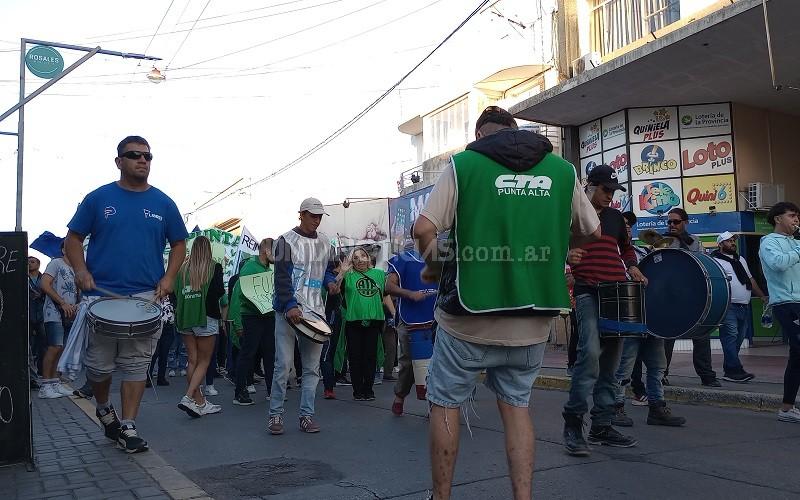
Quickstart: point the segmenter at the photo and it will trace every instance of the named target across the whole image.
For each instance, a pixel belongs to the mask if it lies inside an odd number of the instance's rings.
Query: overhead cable
[[[198,16],[192,26],[186,34],[186,35],[181,42],[176,51],[170,60],[169,63],[165,66],[165,70],[168,69],[184,45],[190,34],[191,34],[200,18],[205,11],[209,4],[210,4],[211,0],[207,0],[203,8]]]

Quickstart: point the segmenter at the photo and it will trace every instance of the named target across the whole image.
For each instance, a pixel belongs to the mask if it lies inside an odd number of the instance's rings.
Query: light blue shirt
[[[760,259],[769,290],[770,305],[774,305],[787,302],[800,302],[800,242],[792,237],[774,233],[762,237],[759,253]]]

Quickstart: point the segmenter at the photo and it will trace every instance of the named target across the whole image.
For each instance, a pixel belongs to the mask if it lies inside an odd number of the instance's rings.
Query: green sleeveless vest
[[[469,312],[478,313],[532,309],[556,311],[570,307],[564,272],[570,237],[572,199],[576,174],[573,165],[549,152],[542,161],[527,171],[515,172],[479,153],[468,150],[453,156],[457,195],[457,203],[453,237],[455,242],[457,271],[456,284],[461,305]]]
[[[192,290],[189,280],[188,273],[188,266],[181,268],[176,279],[175,288],[175,293],[177,301],[176,306],[176,327],[178,331],[187,331],[194,327],[205,327],[207,323],[206,304],[206,298],[210,281],[213,276],[214,265],[212,265],[208,280],[203,286],[201,290]]]
[[[362,274],[354,270],[348,271],[344,277],[346,309],[345,316],[345,321],[384,320],[384,312],[382,303],[385,285],[385,273],[372,267]]]

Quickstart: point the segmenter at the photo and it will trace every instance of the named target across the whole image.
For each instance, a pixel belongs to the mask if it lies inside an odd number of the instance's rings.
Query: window
[[[592,0],[590,23],[591,49],[594,52],[599,52],[602,56],[615,51],[643,37],[649,33],[660,29],[680,19],[680,0]]]
[[[428,116],[423,119],[423,140],[424,159],[428,159],[451,150],[458,148],[469,142],[469,119],[468,100],[466,96],[460,100]]]

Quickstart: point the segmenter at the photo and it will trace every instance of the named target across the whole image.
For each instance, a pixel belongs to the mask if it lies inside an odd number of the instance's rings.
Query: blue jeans
[[[723,367],[725,375],[731,375],[745,373],[739,358],[739,351],[742,343],[751,325],[751,316],[749,304],[741,304],[731,303],[724,319],[719,328],[719,335],[722,346],[724,357]]]
[[[664,348],[664,340],[653,336],[648,336],[644,338],[625,338],[623,342],[622,356],[615,377],[618,382],[616,389],[616,404],[624,404],[625,388],[631,381],[631,377],[637,357],[641,356],[642,362],[645,366],[647,371],[646,388],[648,402],[652,403],[664,400],[664,393],[661,381],[666,367],[666,358]]]
[[[282,313],[275,311],[275,368],[273,378],[269,411],[269,416],[282,415],[284,411],[284,401],[287,382],[291,366],[294,362],[295,343],[297,337],[302,359],[302,381],[300,407],[300,416],[314,416],[316,390],[320,379],[320,361],[322,345],[313,342],[303,335],[297,335]]]
[[[576,311],[578,327],[578,340],[577,359],[574,366],[568,402],[564,405],[564,414],[581,417],[588,409],[587,398],[591,393],[594,403],[591,413],[593,427],[610,426],[613,414],[617,382],[615,374],[620,358],[622,347],[621,338],[600,338],[598,302],[597,294],[582,294],[576,297]]]
[[[183,344],[182,335],[174,335],[174,339],[169,349],[168,360],[168,369],[173,370],[186,369],[188,364],[188,356],[186,352],[185,345]]]

